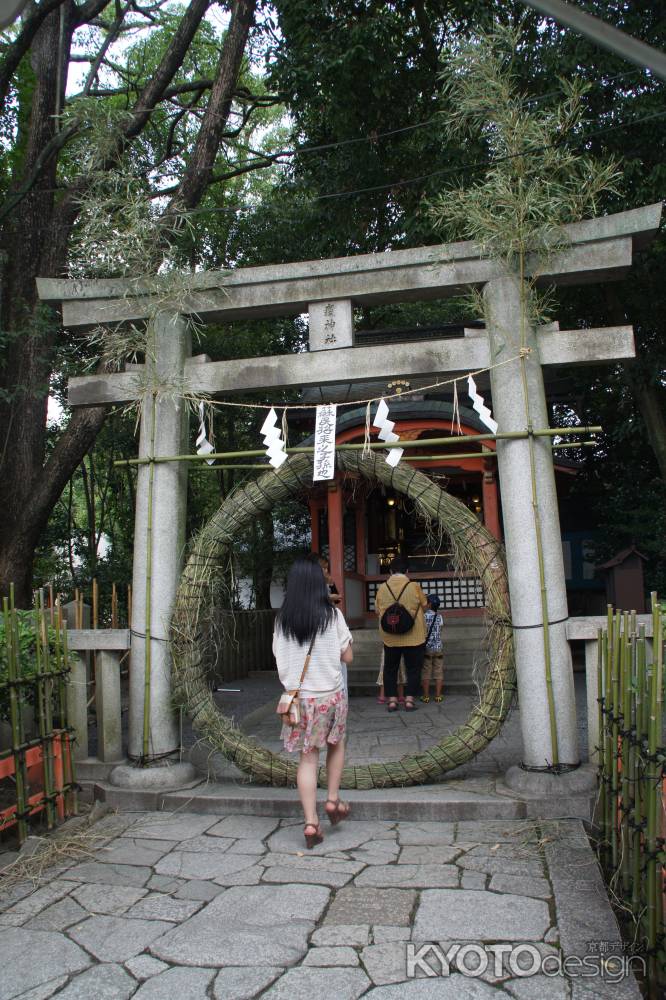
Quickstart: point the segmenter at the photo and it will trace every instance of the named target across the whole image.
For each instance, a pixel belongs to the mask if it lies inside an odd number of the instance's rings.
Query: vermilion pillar
[[[501,540],[501,532],[499,512],[497,478],[494,469],[490,464],[494,459],[484,461],[484,470],[482,474],[482,492],[484,525],[487,529],[496,539]]]
[[[344,546],[343,523],[343,494],[340,484],[336,482],[330,485],[328,489],[328,535],[330,572],[342,598],[341,610],[345,612],[344,587]]]

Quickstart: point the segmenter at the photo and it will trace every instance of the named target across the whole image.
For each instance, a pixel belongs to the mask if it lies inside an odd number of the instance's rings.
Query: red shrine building
[[[474,575],[454,572],[446,541],[438,543],[416,515],[410,499],[377,483],[345,476],[328,483],[315,484],[309,498],[312,548],[329,558],[331,573],[344,600],[343,609],[351,627],[375,626],[374,597],[381,582],[387,578],[391,559],[398,553],[408,556],[411,577],[419,581],[426,593],[436,594],[448,618],[481,619],[485,603],[482,585]],[[422,442],[422,447],[408,448],[400,461],[422,471],[471,509],[494,537],[502,539],[501,504],[493,441],[430,445],[429,441],[458,434],[467,435],[489,433],[472,409],[459,407],[459,426],[450,402],[439,400],[392,400],[389,412],[401,441]],[[569,489],[576,465],[563,459],[556,462],[556,475],[563,528],[563,548],[570,602],[577,608],[593,607],[601,583],[595,577],[594,566],[585,560],[585,530],[577,516],[567,532]],[[336,443],[364,441],[366,407],[338,411]],[[371,428],[372,439],[376,439],[377,429]]]

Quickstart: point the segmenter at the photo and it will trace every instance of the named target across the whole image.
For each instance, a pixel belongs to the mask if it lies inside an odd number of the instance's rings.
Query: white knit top
[[[342,653],[352,641],[352,635],[340,610],[336,608],[332,621],[324,632],[316,635],[312,651],[310,663],[301,690],[303,695],[311,697],[320,697],[327,694],[334,693],[343,688],[343,677],[340,658]],[[292,637],[287,637],[276,627],[273,636],[273,652],[276,659],[279,678],[285,690],[297,689],[307,653],[309,643],[300,644]]]

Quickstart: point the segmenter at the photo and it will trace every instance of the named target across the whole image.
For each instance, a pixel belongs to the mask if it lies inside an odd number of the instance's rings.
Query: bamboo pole
[[[111,627],[114,629],[118,628],[118,599],[116,583],[112,582],[111,607]]]
[[[642,762],[640,749],[644,734],[643,725],[643,709],[645,698],[645,678],[646,656],[645,625],[640,624],[636,644],[636,690],[634,710],[635,732],[634,761],[633,776],[634,780],[633,837],[633,862],[632,909],[634,914],[640,914],[643,891],[643,883],[641,872],[642,825],[644,813],[643,806],[644,800]]]
[[[36,703],[39,733],[42,751],[43,781],[43,796],[48,829],[52,829],[56,822],[56,813],[54,797],[52,716],[50,710],[51,697],[49,671],[48,633],[45,627],[43,593],[40,589],[35,605],[34,614],[36,671]]]
[[[604,824],[606,809],[607,790],[604,773],[605,724],[604,703],[604,631],[598,627],[597,632],[597,674],[598,738],[597,757],[600,788],[599,807],[599,820],[602,832],[602,842],[604,838]]]
[[[127,588],[127,621],[128,629],[132,630],[131,629],[132,625],[132,585],[128,583]]]
[[[354,451],[366,449],[375,450],[390,449],[396,447],[408,449],[423,447],[426,442],[428,447],[469,442],[477,442],[511,439],[524,439],[530,437],[552,437],[596,433],[604,429],[600,426],[587,426],[572,428],[552,428],[482,434],[460,435],[429,439],[425,442],[420,440],[391,443],[371,442],[367,445],[363,443],[348,443],[336,445],[336,451]],[[206,455],[191,454],[170,456],[163,456],[118,460],[113,463],[115,467],[183,461],[188,462],[204,462],[217,459],[252,457],[265,457],[266,448],[260,449],[213,453]],[[314,454],[314,446],[303,446],[286,448],[287,454]]]
[[[56,688],[58,723],[60,734],[63,774],[63,782],[65,786],[69,784],[67,769],[67,725],[66,696],[64,674],[64,665],[62,653],[62,641],[60,625],[57,621],[54,627],[54,668],[57,673]],[[67,815],[67,796],[63,794],[62,802],[65,807],[65,812]]]
[[[606,793],[604,823],[604,848],[606,863],[610,863],[612,832],[613,802],[612,785],[613,759],[612,732],[611,719],[613,708],[612,662],[613,636],[613,622],[612,609],[609,604],[607,611],[607,622],[604,651],[605,659],[605,669],[604,673],[605,685],[604,763]]]
[[[69,717],[67,709],[67,700],[65,696],[65,719],[67,732],[66,739],[65,776],[69,786],[67,807],[70,814],[76,815],[78,810],[77,792],[75,781],[75,775],[73,758],[71,748]],[[66,669],[69,670],[67,628],[65,623],[62,628],[62,651],[63,663]]]
[[[18,660],[18,637],[16,623],[16,614],[14,606],[14,587],[11,583],[9,600],[3,597],[3,610],[5,629],[5,640],[7,657],[10,710],[10,722],[12,737],[12,749],[14,760],[14,772],[16,791],[17,828],[19,844],[23,843],[28,835],[28,782],[25,755],[22,709],[18,683],[20,679],[20,664]]]
[[[646,869],[647,879],[647,943],[649,967],[649,981],[656,984],[657,970],[657,951],[660,931],[663,921],[661,890],[661,874],[658,862],[659,810],[661,787],[661,770],[657,762],[657,753],[661,735],[662,715],[663,649],[661,632],[660,609],[654,592],[651,597],[653,623],[653,659],[650,689],[650,718],[648,736],[648,765],[646,769],[646,789],[648,798],[646,847],[647,859]]]
[[[657,797],[655,783],[655,768],[653,760],[657,750],[658,738],[656,725],[658,712],[657,705],[657,672],[656,665],[653,661],[650,677],[649,691],[650,713],[648,731],[648,762],[646,770],[647,816],[647,832],[645,846],[647,857],[646,866],[647,908],[647,942],[649,973],[649,980],[653,979],[655,971],[655,953],[657,942],[657,910],[656,875]]]
[[[618,758],[619,740],[620,682],[621,630],[621,613],[616,611],[614,623],[611,682],[612,686],[612,722],[611,726],[612,742],[611,772],[612,778],[611,792],[612,798],[611,833],[611,862],[613,871],[618,870],[619,847],[617,810],[619,794]]]
[[[625,613],[621,660],[622,728],[620,759],[621,763],[621,798],[620,803],[621,843],[622,847],[621,860],[622,890],[626,899],[630,892],[631,866],[629,828],[627,820],[630,813],[630,737],[626,734],[630,730],[631,708],[631,664],[630,619],[629,613]]]
[[[483,451],[474,451],[458,453],[444,453],[440,455],[405,455],[400,461],[416,462],[445,462],[449,463],[458,460],[477,458],[486,458],[497,459],[497,454],[495,450],[487,449]],[[204,463],[197,471],[222,471],[226,469],[244,469],[263,472],[268,471],[273,467],[268,463],[226,463],[209,465]],[[591,441],[571,443],[552,444],[552,450],[577,448],[582,447],[596,447],[596,442]],[[428,441],[421,444],[431,443]]]
[[[93,629],[98,629],[99,600],[99,596],[98,581],[96,577],[92,581],[92,625]]]
[[[152,583],[152,546],[154,466],[151,462],[149,473],[147,504],[145,606],[144,682],[143,726],[142,741],[142,753],[145,760],[149,756],[150,734],[150,717],[152,650],[151,638],[152,616],[151,611]],[[151,423],[150,456],[154,456],[154,451],[156,424],[156,393],[152,392]]]

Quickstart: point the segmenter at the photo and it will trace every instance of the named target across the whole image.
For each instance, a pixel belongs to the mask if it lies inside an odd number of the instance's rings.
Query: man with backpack
[[[427,599],[419,584],[407,577],[408,559],[399,555],[394,558],[391,564],[391,577],[378,588],[375,603],[376,612],[379,618],[379,627],[384,646],[384,681],[385,693],[388,699],[388,712],[398,711],[397,676],[401,657],[404,656],[406,675],[405,711],[416,711],[415,699],[419,694],[426,636],[424,612],[427,605]]]

